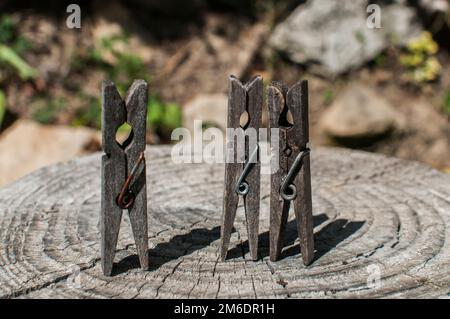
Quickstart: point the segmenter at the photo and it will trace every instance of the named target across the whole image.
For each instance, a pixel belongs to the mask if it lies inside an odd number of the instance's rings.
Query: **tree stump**
[[[291,213],[285,236],[285,247],[280,262],[270,262],[268,257],[269,176],[263,174],[261,185],[261,214],[258,261],[252,261],[249,255],[244,215],[241,204],[238,210],[227,261],[219,262],[219,228],[222,211],[224,164],[174,164],[171,160],[169,147],[147,147],[150,270],[146,272],[140,270],[129,223],[126,214],[120,230],[114,276],[103,277],[100,265],[100,238],[98,224],[100,213],[100,153],[39,170],[0,191],[0,297],[41,298],[89,298],[93,297],[154,298],[233,298],[377,297],[448,297],[450,292],[450,176],[420,164],[357,151],[322,148],[314,149],[311,154],[315,245],[315,259],[309,267],[303,266],[298,246],[296,226]]]

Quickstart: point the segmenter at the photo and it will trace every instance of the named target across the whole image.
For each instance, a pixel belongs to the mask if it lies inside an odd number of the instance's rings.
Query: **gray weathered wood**
[[[308,154],[302,159],[302,164],[294,182],[297,190],[297,195],[293,202],[299,236],[303,262],[306,266],[312,262],[314,255],[313,217],[312,212],[310,161],[310,155]],[[294,123],[293,130],[293,134],[288,134],[288,138],[292,139],[288,145],[294,145],[289,161],[289,167],[291,167],[295,159],[299,153],[307,148],[309,142],[308,99],[308,82],[305,80],[296,84],[288,91],[286,100],[290,110],[291,110]]]
[[[142,80],[135,80],[128,91],[124,102],[120,96],[114,84],[110,81],[103,81],[102,88],[103,107],[102,112],[102,140],[103,150],[105,154],[102,158],[102,195],[101,218],[102,267],[105,275],[111,275],[113,270],[113,264],[122,214],[122,210],[117,204],[116,199],[121,190],[125,180],[145,148],[147,101],[148,88],[146,82]],[[129,188],[135,197],[133,205],[128,209],[132,228],[142,269],[148,269],[148,236],[146,182],[145,164],[139,169]],[[118,128],[126,122],[132,127],[132,131],[128,139],[121,145],[116,141],[116,133]]]
[[[119,94],[114,84],[110,81],[104,81],[102,84],[102,103],[103,107],[102,116],[102,146],[105,154],[102,157],[101,184],[102,191],[101,202],[101,228],[102,266],[105,274],[111,275],[115,252],[122,214],[122,209],[116,203],[116,198],[120,191],[123,183],[126,177],[126,156],[121,147],[116,141],[116,134],[117,130],[126,120],[126,111],[125,104]]]
[[[450,259],[450,176],[420,164],[368,153],[339,149],[315,148],[311,155],[311,164],[315,243],[315,259],[307,268],[300,261],[294,212],[290,212],[285,234],[286,244],[278,262],[270,262],[268,255],[269,247],[268,232],[269,224],[270,176],[261,176],[261,195],[259,252],[262,259],[250,263],[246,240],[246,226],[243,208],[239,205],[230,242],[229,259],[220,263],[220,233],[224,164],[176,164],[171,161],[171,147],[147,147],[146,155],[147,161],[150,266],[147,273],[139,269],[139,261],[127,213],[121,224],[115,260],[117,275],[110,277],[103,276],[100,259],[100,232],[99,227],[101,154],[97,153],[65,163],[43,168],[0,190],[0,297],[37,298],[284,298],[380,298],[424,298],[449,297]],[[366,285],[379,274],[379,285]]]
[[[125,152],[127,159],[127,169],[129,173],[137,161],[141,153],[145,151],[146,145],[146,129],[148,97],[148,88],[147,83],[143,80],[135,80],[129,89],[126,96],[125,103],[127,110],[127,121],[132,127],[133,137],[129,145],[125,148]],[[128,211],[130,217],[130,221],[140,262],[141,268],[145,270],[149,269],[148,242],[147,202],[146,179],[146,169],[145,165],[141,165],[142,169],[137,172],[135,182],[129,187],[135,196],[134,205]]]
[[[252,81],[244,85],[236,78],[232,76],[230,78],[230,84],[227,128],[236,129],[240,127],[240,118],[243,112],[248,112],[249,121],[247,127],[256,131],[257,137],[257,141],[259,141],[259,129],[261,125],[262,115],[263,93],[263,82],[260,76],[255,77]],[[254,150],[255,145],[250,145],[246,143],[242,146],[235,137],[233,143],[233,148],[227,147],[233,154],[235,161],[225,164],[224,193],[223,212],[221,232],[221,259],[225,260],[227,255],[229,243],[239,199],[239,195],[235,191],[236,184],[245,164],[237,161],[238,147],[245,147],[245,157],[249,159]],[[250,185],[248,194],[243,196],[247,226],[248,241],[253,261],[258,259],[258,243],[260,188],[260,160],[258,156],[258,161],[253,165],[245,181]]]
[[[278,153],[279,169],[271,177],[271,209],[270,248],[270,259],[275,262],[280,257],[284,241],[284,234],[290,206],[290,202],[283,199],[280,195],[280,189],[282,181],[292,166],[297,156],[301,151],[306,150],[309,139],[308,110],[308,91],[307,80],[298,83],[288,90],[283,84],[274,82],[268,88],[269,125],[271,129],[279,129],[279,148],[271,150]],[[297,195],[293,202],[299,236],[303,262],[306,266],[313,260],[314,254],[313,221],[312,216],[310,163],[309,154],[303,158],[301,167],[294,181]],[[287,111],[291,112],[293,123],[289,123]]]
[[[248,194],[244,198],[244,204],[246,216],[247,230],[250,253],[253,260],[258,260],[258,248],[260,205],[260,160],[258,156],[258,161],[254,163],[246,179],[250,186]],[[257,76],[250,82],[246,86],[249,120],[248,127],[254,129],[257,135],[257,140],[259,143],[259,131],[262,119],[263,95],[263,80],[261,76]],[[246,145],[245,155],[247,159],[250,157],[254,150],[255,146],[253,145]]]
[[[286,108],[282,118],[281,117],[282,112],[285,105],[285,97],[288,90],[287,87],[280,83],[273,82],[268,88],[268,99],[269,125],[270,129],[279,129],[279,145],[278,149],[272,149],[271,152],[276,152],[279,154],[273,154],[271,158],[278,158],[279,164],[279,169],[271,175],[270,213],[270,223],[271,227],[270,234],[270,258],[273,262],[278,259],[280,255],[284,240],[284,231],[288,217],[290,202],[284,202],[279,195],[280,188],[283,177],[287,174],[289,165],[288,158],[285,153],[290,151],[287,147],[286,129],[290,127],[290,123],[287,121]]]

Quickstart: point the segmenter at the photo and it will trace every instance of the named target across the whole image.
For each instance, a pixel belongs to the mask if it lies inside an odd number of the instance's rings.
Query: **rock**
[[[5,185],[22,177],[30,172],[47,165],[62,161],[66,161],[82,154],[99,150],[100,146],[100,136],[98,132],[92,129],[84,128],[76,128],[60,126],[51,126],[41,125],[31,121],[25,120],[18,120],[13,125],[3,132],[0,138],[0,180],[0,187]]]
[[[297,63],[303,63],[314,62],[315,71],[330,76],[335,76],[359,67],[366,62],[371,60],[390,45],[393,39],[401,45],[406,43],[421,32],[421,27],[417,21],[414,9],[402,4],[381,5],[381,28],[370,29],[367,25],[368,15],[367,11],[368,0],[341,1],[335,0],[310,0],[305,4],[299,5],[287,19],[276,27],[270,39],[271,45],[276,49],[283,52],[293,61]]]
[[[450,7],[449,2],[446,0],[419,0],[418,4],[420,8],[425,10],[426,13],[430,14],[441,13],[448,14]]]
[[[387,155],[412,160],[420,161],[439,169],[450,167],[450,128],[447,119],[435,108],[430,103],[427,99],[421,98],[406,100],[403,112],[407,112],[408,120],[403,130],[398,134],[394,133],[390,141],[383,141],[377,150]]]
[[[194,129],[194,120],[203,120],[203,126],[214,127],[220,128],[221,130],[225,132],[227,125],[227,113],[228,99],[226,94],[200,94],[186,104],[183,108],[183,125],[193,133]],[[195,129],[199,129],[196,126]]]
[[[384,99],[370,88],[357,84],[353,84],[343,92],[325,112],[320,119],[320,125],[322,129],[329,137],[339,140],[372,140],[387,134],[395,128],[402,125],[401,115]]]

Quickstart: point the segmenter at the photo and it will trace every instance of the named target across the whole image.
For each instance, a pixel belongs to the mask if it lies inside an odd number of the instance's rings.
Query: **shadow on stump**
[[[158,243],[155,248],[149,249],[150,261],[149,270],[152,271],[157,269],[164,264],[183,256],[187,255],[210,245],[214,241],[220,238],[220,227],[218,226],[212,229],[200,228],[191,230],[188,234],[176,235],[167,242]],[[120,274],[132,269],[139,268],[140,266],[138,255],[134,254],[124,258],[114,265],[114,275]]]
[[[341,242],[359,230],[365,222],[363,221],[349,221],[346,219],[336,219],[324,227],[318,232],[314,234],[315,248],[315,254],[312,263],[327,253]],[[280,259],[300,254],[300,247],[298,243],[294,245],[295,241],[298,237],[297,227],[295,218],[287,222],[284,237],[284,247],[286,247],[282,252]],[[259,248],[259,258],[263,258],[269,256],[269,245],[270,247],[269,231],[260,234],[258,242]],[[235,247],[228,252],[227,259],[230,259],[242,257],[249,252],[248,241],[244,241],[243,243]],[[320,214],[313,217],[313,223],[314,227],[320,225],[329,219],[326,214]]]
[[[188,234],[176,235],[167,242],[157,244],[155,248],[149,249],[150,261],[149,271],[155,270],[167,263],[206,247],[216,240],[220,239],[220,227],[218,226],[211,229],[202,228],[191,230]],[[314,234],[315,244],[315,256],[313,262],[321,257],[334,248],[341,242],[359,230],[365,222],[363,221],[349,221],[346,219],[336,219],[324,227],[318,232]],[[287,222],[284,238],[284,247],[288,247],[282,251],[281,259],[300,254],[300,248],[298,244],[293,245],[298,236],[297,231],[296,219]],[[140,267],[138,256],[134,254],[124,258],[119,262],[114,265],[114,275],[120,274],[136,268]],[[269,231],[259,234],[259,257],[262,258],[269,256]],[[228,251],[227,259],[239,258],[248,253],[248,240]],[[318,226],[328,220],[327,214],[321,214],[313,217],[314,227]]]

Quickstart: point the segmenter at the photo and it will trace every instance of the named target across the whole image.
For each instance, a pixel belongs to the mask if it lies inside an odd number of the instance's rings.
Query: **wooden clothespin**
[[[253,260],[257,260],[258,256],[258,241],[260,194],[260,166],[259,149],[258,145],[259,141],[259,130],[262,119],[263,89],[262,77],[258,76],[248,83],[244,85],[234,76],[230,76],[229,80],[228,123],[227,128],[235,130],[241,128],[240,123],[241,115],[247,112],[249,121],[242,128],[243,132],[250,135],[256,132],[256,143],[249,143],[250,139],[246,137],[244,145],[233,137],[234,140],[227,140],[227,152],[232,152],[233,161],[225,163],[225,179],[222,222],[221,233],[221,258],[223,262],[226,258],[240,194],[243,198],[247,225],[248,240],[251,254]],[[245,161],[238,162],[236,157],[240,155],[240,150],[244,150],[245,156]]]
[[[129,216],[141,267],[144,270],[148,269],[148,239],[146,181],[146,173],[144,153],[146,145],[146,122],[148,93],[147,83],[143,80],[135,80],[126,95],[125,102],[120,96],[113,82],[109,81],[103,81],[102,86],[102,145],[103,149],[101,181],[102,185],[101,214],[101,262],[104,275],[111,276],[123,209],[128,210]],[[116,140],[116,133],[119,127],[126,122],[132,127],[131,135],[120,145]]]
[[[279,170],[271,175],[270,220],[270,260],[275,261],[279,259],[283,246],[283,237],[289,213],[290,204],[293,200],[303,262],[306,266],[313,260],[314,252],[313,221],[312,212],[310,160],[308,144],[309,140],[308,107],[308,81],[301,81],[289,89],[280,83],[273,82],[268,88],[268,102],[270,129],[279,128]],[[289,110],[292,115],[293,124],[289,122],[288,116]]]

